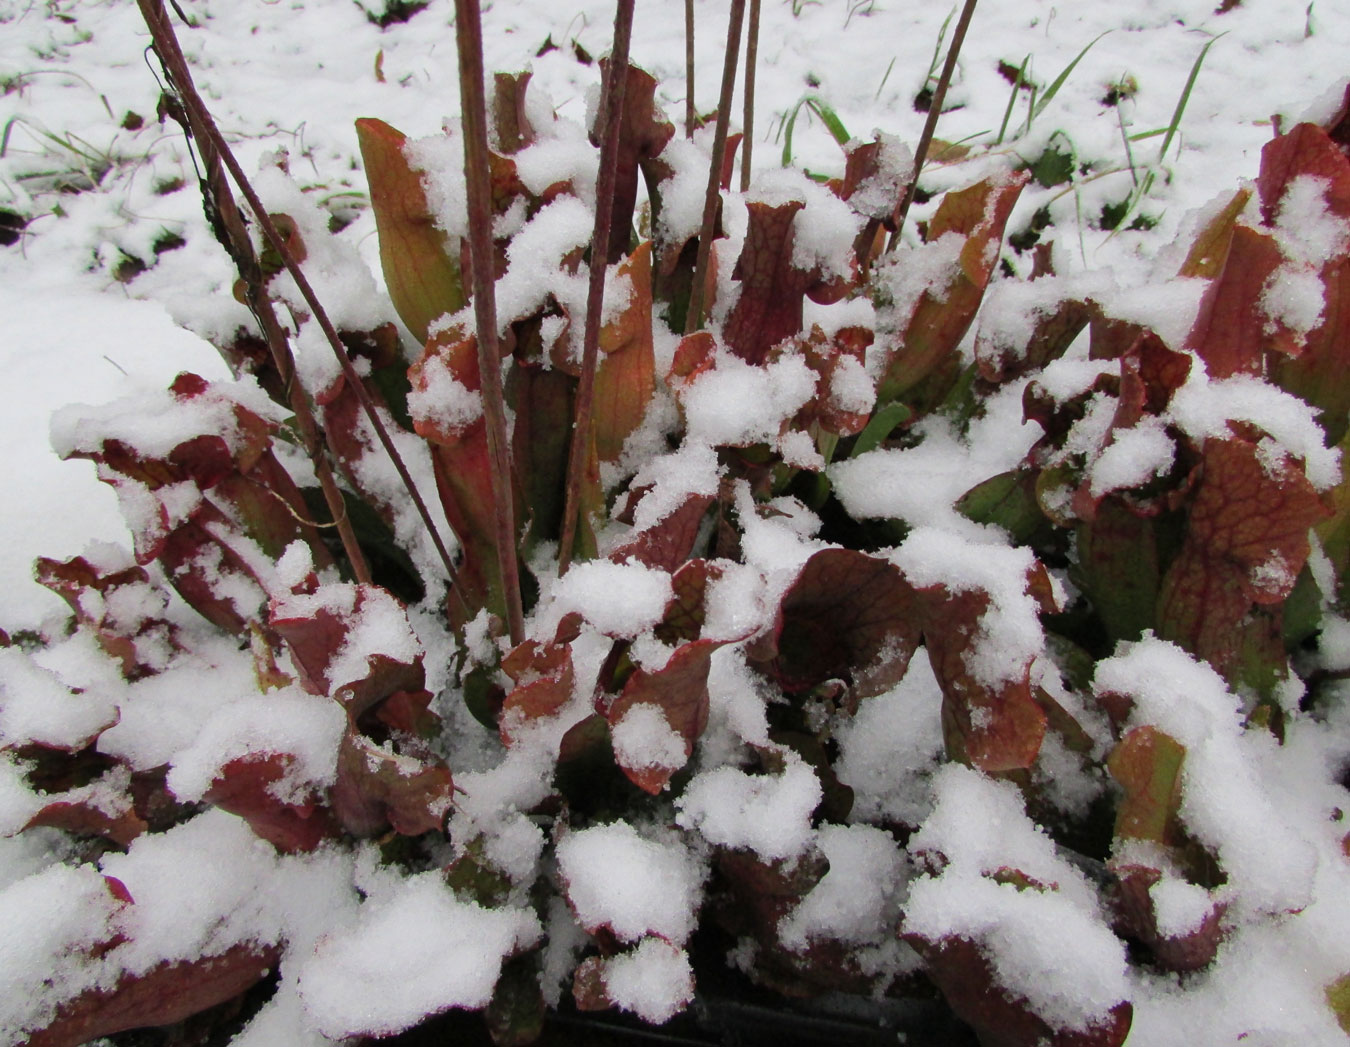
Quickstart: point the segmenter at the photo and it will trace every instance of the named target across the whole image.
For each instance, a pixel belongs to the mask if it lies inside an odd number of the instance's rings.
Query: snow
[[[799,356],[786,356],[763,367],[752,366],[727,353],[719,353],[715,369],[699,376],[683,390],[681,396],[691,440],[698,440],[709,445],[747,445],[759,442],[775,443],[785,423],[803,407],[816,392],[816,375]]]
[[[658,768],[676,770],[683,766],[687,759],[684,738],[670,724],[660,707],[650,703],[635,703],[611,729],[611,737],[616,757],[622,766],[634,769]]]
[[[543,930],[533,913],[522,909],[487,908],[457,899],[436,871],[409,877],[394,888],[380,892],[363,904],[353,927],[322,939],[299,975],[299,991],[306,1011],[321,1032],[336,1039],[359,1034],[371,1035],[390,1034],[416,1024],[425,1015],[456,1007],[480,1009],[490,1001],[504,958],[537,942]]]
[[[1242,375],[1216,381],[1208,378],[1200,367],[1193,367],[1190,377],[1171,399],[1168,414],[1185,433],[1197,438],[1208,436],[1224,437],[1231,434],[1230,421],[1249,422],[1261,428],[1289,453],[1303,461],[1308,479],[1317,489],[1326,490],[1340,481],[1339,451],[1325,447],[1322,431],[1316,424],[1313,411],[1304,401],[1254,377]]]
[[[934,942],[953,935],[977,942],[993,967],[999,982],[1054,1029],[1085,1029],[1104,1020],[1112,1007],[1130,996],[1123,945],[1100,921],[1094,891],[1080,872],[1057,855],[1049,838],[1025,814],[1016,788],[957,765],[946,765],[935,778],[936,808],[910,846],[918,855],[931,855],[942,871],[916,878],[905,903],[902,931]],[[990,877],[1001,870],[1014,870],[1035,882],[1028,889]]]
[[[645,837],[625,821],[567,833],[557,843],[558,866],[569,902],[579,921],[587,928],[608,927],[620,941],[631,942],[654,934],[678,944],[686,940],[694,929],[695,910],[700,898],[702,873],[693,857],[680,843]]]
[[[930,811],[931,797],[928,782],[937,768],[944,749],[940,713],[942,696],[930,666],[927,651],[922,648],[915,653],[901,683],[887,692],[864,700],[856,715],[839,726],[836,733],[841,753],[836,769],[841,782],[854,790],[853,819],[860,821],[896,822],[917,826]]]
[[[813,770],[798,758],[789,757],[781,774],[753,775],[727,765],[695,775],[677,802],[677,823],[685,829],[696,829],[708,842],[722,847],[750,849],[764,861],[782,860],[791,862],[803,855],[814,840],[810,817],[822,798],[821,786]]]
[[[818,843],[830,866],[824,877],[779,924],[779,935],[789,948],[804,950],[814,938],[832,938],[855,945],[880,942],[891,936],[899,907],[899,893],[906,883],[903,857],[893,839],[885,832],[868,826],[821,826]]]
[[[1175,461],[1175,445],[1167,434],[1162,420],[1155,417],[1146,417],[1130,429],[1115,429],[1111,435],[1111,441],[1091,464],[1090,492],[1096,498],[1115,490],[1142,486],[1155,476],[1165,475]]]
[[[337,747],[346,725],[346,717],[339,703],[291,688],[284,692],[247,696],[218,710],[205,724],[193,744],[175,754],[168,778],[169,789],[183,802],[200,801],[226,763],[253,753],[275,753],[292,757],[282,779],[269,788],[280,799],[292,802],[302,801],[307,793],[332,785],[336,775]]]
[[[50,747],[77,750],[118,719],[116,706],[106,695],[73,693],[53,674],[35,665],[17,649],[0,649],[0,744],[21,745],[31,740]]]
[[[1305,909],[1312,900],[1319,859],[1315,843],[1281,814],[1258,775],[1272,757],[1265,739],[1243,730],[1241,706],[1212,668],[1196,660],[1176,646],[1150,637],[1127,646],[1115,657],[1099,663],[1094,680],[1097,689],[1128,696],[1135,701],[1129,724],[1155,726],[1186,747],[1180,814],[1189,831],[1216,851],[1230,879],[1220,897],[1230,897],[1241,912],[1290,913]]]
[[[558,582],[554,589],[554,602],[547,619],[555,622],[570,611],[582,612],[599,631],[614,637],[633,637],[656,625],[672,596],[670,574],[633,561],[621,564],[604,561],[593,561],[575,565]]]
[[[409,412],[415,422],[429,425],[448,433],[460,432],[482,417],[483,409],[481,394],[470,391],[456,379],[441,357],[434,355],[427,358],[419,370],[419,382],[408,395]]]
[[[616,956],[605,965],[604,982],[607,996],[616,1006],[634,1013],[646,1021],[657,1024],[666,1022],[685,1007],[693,998],[694,988],[693,975],[688,956],[685,951],[660,938],[646,938],[632,951]]]

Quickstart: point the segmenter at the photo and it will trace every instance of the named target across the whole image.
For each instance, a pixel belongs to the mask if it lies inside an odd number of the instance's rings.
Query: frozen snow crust
[[[618,1009],[664,1024],[727,980],[692,957],[695,932],[721,944],[727,967],[793,997],[938,993],[987,1045],[1340,1044],[1350,1030],[1350,692],[1350,494],[1342,452],[1350,439],[1350,93],[1340,68],[1350,30],[1302,3],[1065,11],[989,0],[977,13],[938,135],[919,182],[925,192],[888,250],[922,117],[912,106],[943,12],[766,4],[760,47],[760,127],[810,84],[857,136],[838,147],[799,111],[791,165],[757,141],[751,190],[724,190],[703,324],[684,331],[714,131],[684,131],[679,9],[639,11],[623,127],[616,260],[605,275],[594,420],[572,565],[559,567],[567,445],[580,373],[596,183],[595,112],[611,9],[517,3],[485,10],[488,67],[531,71],[496,81],[492,123],[497,311],[526,594],[523,632],[511,637],[496,554],[483,384],[468,286],[462,120],[455,113],[450,4],[380,27],[378,3],[196,3],[180,33],[202,90],[318,293],[456,560],[451,579],[297,286],[248,220],[261,274],[321,426],[373,579],[362,583],[334,532],[240,278],[206,222],[182,134],[159,129],[135,5],[0,4],[0,119],[13,119],[0,167],[0,217],[28,220],[18,245],[0,248],[8,375],[43,411],[12,411],[15,459],[0,620],[0,1045],[105,1043],[248,996],[248,1007],[213,1033],[236,1047],[341,1043],[396,1034],[451,1008],[482,1012],[497,1038],[526,1043],[549,1008]],[[724,10],[699,4],[698,102],[714,98]],[[1197,78],[1179,134],[1156,149],[1201,41],[1224,32]],[[1044,113],[1007,80],[1021,62],[1039,92],[1104,28]]]

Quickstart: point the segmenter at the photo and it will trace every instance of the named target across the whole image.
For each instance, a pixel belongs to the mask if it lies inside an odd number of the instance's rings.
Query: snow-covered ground
[[[160,89],[146,31],[132,0],[0,0],[0,209],[28,219],[16,243],[0,248],[0,428],[3,433],[0,630],[57,635],[68,608],[32,578],[34,557],[70,558],[94,542],[131,543],[115,496],[87,461],[59,461],[49,444],[48,418],[60,408],[162,390],[179,371],[223,379],[229,372],[203,334],[228,332],[247,315],[231,294],[235,272],[206,227],[192,163],[177,124],[156,120]],[[932,192],[967,184],[1011,158],[1071,157],[1075,183],[1027,187],[1007,224],[1016,233],[1048,207],[1056,270],[1165,334],[1188,329],[1196,297],[1158,291],[1156,259],[1169,256],[1189,214],[1254,175],[1275,114],[1327,116],[1344,94],[1350,18],[1329,0],[1238,0],[1136,0],[1058,5],[1041,0],[984,0],[976,12],[937,135],[989,150],[924,176]],[[1321,990],[1350,967],[1350,883],[1323,824],[1347,741],[1302,723],[1282,751],[1243,733],[1219,677],[1145,644],[1102,665],[1122,695],[1147,671],[1164,682],[1137,701],[1233,791],[1192,800],[1194,818],[1247,827],[1225,832],[1247,922],[1210,973],[1188,981],[1127,973],[1116,941],[1092,912],[1091,885],[1030,826],[1012,789],[953,766],[920,787],[941,798],[914,844],[951,862],[917,889],[939,935],[989,917],[963,876],[982,882],[983,864],[1016,852],[1026,874],[1064,885],[1028,925],[1011,931],[998,961],[1022,995],[1071,1026],[1129,996],[1135,1003],[1135,1044],[1342,1042]],[[579,932],[567,911],[483,910],[454,901],[429,874],[400,879],[363,854],[278,858],[232,817],[216,810],[103,861],[103,873],[123,879],[145,913],[125,971],[261,938],[308,944],[310,955],[282,969],[284,988],[238,1043],[257,1047],[395,1030],[446,1002],[486,1004],[501,957],[548,934],[560,965]],[[196,25],[178,31],[207,103],[248,171],[284,150],[291,175],[309,196],[353,219],[341,235],[381,276],[353,121],[374,115],[416,138],[437,133],[460,105],[449,0],[381,31],[358,0],[179,0]],[[937,64],[947,7],[890,0],[766,0],[760,31],[755,169],[778,166],[783,119],[806,94],[821,99],[858,138],[879,130],[914,143],[926,117],[912,102]],[[665,877],[669,910],[579,881],[571,899],[576,917],[640,944],[610,971],[612,999],[661,1017],[671,999],[642,986],[641,976],[687,977],[679,959],[704,871],[682,843],[611,826],[576,832],[557,853],[564,872],[618,861],[632,882]],[[67,911],[111,915],[117,904],[88,865],[54,873],[51,839],[30,835],[0,845],[0,923],[16,929],[0,947],[0,1040],[34,1015],[2,1008],[42,1005],[46,971],[26,960],[95,946]],[[210,702],[251,689],[250,675],[221,676],[205,644],[180,671],[150,678],[105,740],[137,769],[173,761],[182,796],[199,796],[247,721],[276,711],[239,703],[230,724],[211,719]],[[614,14],[609,4],[510,0],[483,11],[487,69],[533,71],[532,89],[577,123],[594,104]],[[711,769],[681,796],[678,826],[711,842],[752,847],[767,823],[789,836],[763,845],[766,859],[803,852],[819,787],[800,761],[777,777]],[[950,498],[1017,461],[1030,442],[1013,401],[985,421],[995,451],[974,462],[937,428],[906,466],[934,499],[923,506],[841,470],[839,492],[935,534],[952,525]],[[552,766],[528,748],[461,774],[460,826],[486,825],[500,865],[532,867],[544,842],[522,814],[541,798]],[[840,911],[871,926],[896,918],[893,896],[859,902],[869,875],[899,862],[885,834],[859,823],[819,834],[833,871],[784,932],[806,942],[814,927],[840,928]],[[908,683],[855,721],[841,741],[857,781],[880,776],[896,791],[914,785],[942,744],[936,729],[888,735],[909,704],[932,712],[937,697],[917,658]],[[658,99],[675,121],[685,111],[682,5],[639,3],[631,59],[659,79]],[[2,666],[14,694],[60,678],[98,688],[109,670],[90,649],[66,645],[30,680],[9,648]],[[749,743],[760,715],[743,663],[714,662],[720,731]],[[714,108],[721,72],[726,5],[697,0],[697,105]],[[839,175],[843,153],[803,107],[792,138],[795,163]],[[745,534],[750,558],[795,570],[808,553],[786,522]],[[1028,122],[1028,95],[1018,93],[1000,145],[1013,72],[1028,58],[1027,75],[1044,88],[1078,58],[1054,98]],[[1067,937],[1091,984],[1067,1001],[1041,988]],[[1157,176],[1133,212],[1145,229],[1101,230],[1102,207],[1123,203],[1150,170]],[[188,852],[214,872],[204,891],[178,893],[172,863]],[[1209,46],[1175,137],[1160,159],[1161,136],[1129,138],[1168,126],[1204,47]],[[1183,931],[1208,907],[1177,877],[1169,911]],[[754,826],[726,821],[727,792],[738,790],[773,814]],[[858,788],[858,816],[899,812],[914,798]],[[297,693],[283,722],[330,730],[323,708]],[[0,779],[3,831],[28,801],[14,771]],[[1199,722],[1169,719],[1167,696],[1195,698]],[[174,727],[151,748],[137,725],[157,716]],[[58,974],[72,993],[99,976],[83,967]],[[986,854],[974,843],[1003,831],[1008,851]],[[473,970],[446,965],[445,931]],[[570,608],[561,587],[540,638]],[[888,744],[914,776],[880,767]],[[735,599],[724,600],[725,636],[735,635]],[[19,731],[19,701],[0,731]],[[904,965],[879,945],[876,964]]]

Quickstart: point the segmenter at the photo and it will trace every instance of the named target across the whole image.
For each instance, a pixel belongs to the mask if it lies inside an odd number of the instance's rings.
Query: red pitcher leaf
[[[332,584],[313,594],[301,594],[273,603],[269,624],[288,646],[306,692],[338,698],[354,719],[395,692],[420,692],[424,682],[422,648],[398,599],[379,587],[371,585]]]
[[[369,650],[359,655],[360,667],[351,671],[364,674],[345,682],[335,675],[331,694],[356,720],[394,693],[407,693],[420,694],[425,680],[420,651],[411,661],[406,661],[407,654],[400,652],[394,656],[378,650]],[[353,629],[349,636],[347,649],[343,653],[344,664],[357,653],[353,650],[359,638]]]
[[[945,288],[924,291],[906,323],[904,331],[878,384],[878,403],[894,401],[918,385],[941,366],[956,349],[976,315],[997,260],[1007,219],[1030,174],[1023,171],[997,178],[988,178],[966,189],[946,194],[930,224],[925,239],[931,244],[948,233],[964,238],[958,257],[958,267]]]
[[[1293,357],[1281,352],[1268,352],[1267,363],[1269,379],[1283,389],[1305,400],[1318,410],[1318,421],[1327,434],[1328,442],[1338,443],[1347,430],[1346,416],[1350,413],[1350,383],[1343,379],[1350,370],[1350,258],[1341,257],[1331,261],[1322,268],[1323,308],[1320,325],[1307,335],[1302,353]]]
[[[1135,322],[1106,317],[1099,309],[1094,309],[1089,322],[1089,358],[1093,360],[1117,359],[1125,353],[1148,329]]]
[[[408,373],[415,392],[409,398],[416,431],[432,445],[432,457],[438,490],[446,516],[461,544],[463,559],[457,570],[461,599],[452,599],[448,606],[457,626],[466,606],[469,617],[484,605],[504,618],[505,612],[495,540],[495,515],[490,454],[479,392],[481,388],[476,337],[449,330],[434,337]]]
[[[1094,307],[1087,302],[1065,298],[1049,310],[1034,309],[1034,327],[1024,344],[1008,346],[998,344],[987,334],[983,324],[977,333],[975,354],[980,376],[991,383],[1003,384],[1041,369],[1061,358],[1092,318]]]
[[[1251,198],[1251,189],[1241,188],[1235,192],[1226,205],[1211,217],[1198,234],[1178,272],[1181,277],[1213,279],[1222,272],[1227,259],[1237,221]]]
[[[298,802],[284,800],[279,797],[290,791],[284,783],[296,758],[290,753],[254,753],[225,762],[202,799],[244,819],[256,835],[269,842],[284,853],[311,852],[325,840],[337,835],[332,819],[314,796]]]
[[[366,838],[378,835],[390,828],[401,835],[414,836],[442,828],[453,802],[453,782],[450,770],[438,762],[426,762],[375,746],[367,738],[348,730],[338,751],[337,778],[329,793],[332,810],[343,829],[354,836]]]
[[[743,912],[741,918],[748,918],[749,926],[743,929],[765,943],[777,942],[779,923],[799,906],[803,898],[815,888],[829,871],[829,863],[820,847],[812,847],[802,855],[790,860],[780,859],[764,860],[751,850],[719,848],[716,853],[717,869],[728,882]]]
[[[1112,642],[1138,639],[1144,631],[1154,627],[1161,573],[1154,520],[1137,514],[1116,497],[1108,497],[1099,504],[1092,520],[1080,524],[1076,530],[1079,570],[1078,583],[1092,604]]]
[[[1047,716],[1034,697],[1030,683],[1030,664],[998,681],[984,678],[972,670],[969,658],[981,629],[981,619],[989,612],[990,594],[978,589],[952,593],[941,585],[917,592],[924,639],[934,674],[943,692],[942,713],[943,734],[949,757],[990,774],[1031,767],[1038,755],[1047,726]]]
[[[1172,396],[1184,385],[1190,374],[1193,357],[1186,353],[1171,350],[1155,333],[1147,331],[1121,356],[1121,403],[1139,404],[1138,411],[1156,415],[1162,414],[1170,404]],[[1126,416],[1118,413],[1114,425],[1128,427],[1140,420],[1138,415]]]
[[[1117,810],[1115,838],[1142,840],[1168,845],[1176,841],[1177,821],[1182,789],[1182,767],[1186,748],[1165,733],[1149,724],[1128,731],[1115,746],[1107,762],[1107,768],[1125,792]]]
[[[436,737],[442,725],[441,717],[429,708],[434,697],[428,690],[411,691],[396,691],[378,705],[375,712],[375,718],[388,729],[425,740]]]
[[[531,551],[542,542],[557,541],[561,534],[565,499],[565,479],[573,421],[576,379],[567,373],[532,360],[525,362],[517,359],[506,381],[506,396],[515,416],[511,440],[514,467],[522,494],[519,504],[523,518],[519,525],[526,530],[524,548]],[[586,503],[588,511],[595,512],[595,502],[602,497],[596,491],[599,478],[592,478]]]
[[[867,220],[854,243],[854,255],[859,268],[866,271],[871,266],[884,247],[884,230],[888,224],[893,228],[892,216],[898,207],[905,190],[901,179],[894,177],[897,172],[882,169],[883,142],[879,140],[865,143],[852,143],[845,147],[845,172],[842,179],[831,180],[829,187],[842,199],[849,202],[853,210]]]
[[[1243,568],[1242,589],[1249,599],[1258,603],[1277,603],[1287,597],[1309,554],[1308,529],[1331,514],[1300,468],[1283,458],[1274,457],[1264,447],[1241,439],[1207,439],[1203,449],[1203,465],[1198,489],[1190,508],[1189,536],[1208,556],[1225,558]]]
[[[676,131],[655,99],[658,82],[648,73],[630,63],[623,90],[623,100],[615,174],[615,182],[607,260],[610,265],[620,260],[627,251],[637,196],[639,168],[660,154]],[[600,64],[604,77],[609,75],[609,60],[603,58]],[[592,141],[599,144],[593,134]]]
[[[831,678],[851,681],[859,697],[875,696],[895,686],[903,677],[921,636],[918,609],[911,586],[892,563],[851,549],[831,548],[812,554],[783,598],[774,632],[771,671],[785,690],[801,693]]]
[[[613,286],[618,289],[625,281],[630,289],[627,308],[600,329],[599,340],[600,358],[595,376],[594,399],[594,434],[597,455],[603,463],[619,460],[626,439],[643,422],[655,391],[655,373],[652,320],[651,241],[645,241],[617,267]]]
[[[715,562],[704,559],[695,559],[687,562],[673,572],[671,580],[673,596],[654,632],[665,643],[678,645],[698,639],[701,634],[706,615],[706,598],[708,585],[722,576],[724,568]]]
[[[1229,678],[1236,667],[1240,648],[1242,627],[1253,606],[1246,591],[1248,572],[1232,561],[1210,556],[1188,543],[1165,572],[1160,589],[1157,616],[1157,630],[1161,638],[1174,641],[1191,653],[1206,660],[1222,675]]]
[[[934,668],[943,691],[942,718],[944,741],[949,758],[992,775],[1031,767],[1038,756],[1048,723],[1046,713],[1034,698],[1028,679],[1008,683],[996,688],[975,683],[964,669],[964,656],[949,649],[943,649],[941,658],[934,658]]]
[[[264,555],[275,562],[293,541],[303,539],[309,548],[317,566],[329,566],[333,561],[315,528],[301,522],[308,520],[308,511],[302,498],[285,472],[275,461],[268,451],[269,466],[250,475],[234,474],[224,477],[211,492],[212,501],[224,510],[241,532],[256,544]],[[254,478],[259,472],[273,475],[278,479],[286,475],[283,488],[294,500]]]
[[[83,557],[74,557],[63,562],[40,556],[33,567],[36,580],[66,601],[79,624],[93,633],[103,651],[120,663],[123,675],[130,679],[137,679],[156,671],[171,652],[179,648],[176,628],[160,616],[167,606],[167,595],[149,584],[149,577],[143,568],[134,564],[96,565]]]
[[[1132,1022],[1132,1005],[1126,1000],[1112,1007],[1105,1022],[1082,1029],[1054,1029],[1032,1011],[1027,1001],[1013,998],[999,983],[995,969],[978,944],[964,937],[950,936],[933,942],[919,935],[907,934],[903,938],[923,956],[929,977],[937,984],[949,1006],[964,1021],[976,1030],[982,1047],[1120,1047],[1127,1039]]]
[[[586,1012],[607,1010],[614,1006],[606,991],[605,982],[605,957],[593,956],[584,960],[577,968],[573,977],[572,996],[578,1010]]]
[[[1204,361],[1210,379],[1223,379],[1238,374],[1262,375],[1267,346],[1272,340],[1266,329],[1269,321],[1260,304],[1269,280],[1285,259],[1274,236],[1239,224],[1233,231],[1231,244],[1222,272],[1207,286],[1193,325],[1185,340],[1184,348],[1193,351]]]
[[[503,743],[512,744],[512,733],[532,721],[554,715],[571,699],[575,681],[571,649],[568,639],[545,644],[527,640],[507,654],[502,661],[502,668],[517,684],[506,696],[499,720],[499,729]]]
[[[744,245],[733,272],[733,279],[741,284],[740,295],[723,328],[723,336],[734,354],[752,365],[762,364],[773,346],[798,334],[802,329],[803,300],[808,288],[817,281],[814,273],[793,266],[794,224],[797,213],[806,205],[800,200],[791,200],[778,205],[757,201],[748,202],[749,224]]]
[[[247,560],[236,552],[229,541],[220,541],[217,535],[229,538],[229,524],[214,506],[204,503],[194,518],[174,529],[163,541],[158,558],[175,589],[192,608],[217,627],[235,634],[246,634],[250,622],[264,620],[267,594],[253,573]]]
[[[710,701],[707,680],[711,656],[725,641],[699,640],[680,647],[671,655],[665,666],[657,670],[636,669],[628,678],[621,693],[610,705],[605,714],[614,740],[616,758],[622,770],[639,787],[652,794],[660,792],[693,752],[693,745],[706,727]],[[617,733],[633,709],[644,706],[664,718],[664,728],[644,711],[640,711],[627,726],[634,736],[627,745],[621,744]],[[671,741],[683,747],[683,755],[669,751]]]
[[[458,260],[458,245],[448,243],[445,234],[435,226],[420,174],[411,168],[404,152],[406,136],[381,120],[366,118],[356,120],[356,130],[369,185],[371,204],[378,228],[381,263],[391,299],[400,317],[419,343],[426,342],[429,326],[443,315],[462,309],[467,297]]]
[[[1007,219],[1030,175],[1025,170],[985,179],[965,189],[947,193],[929,223],[924,239],[931,243],[948,233],[956,233],[966,238],[960,257],[962,271],[967,280],[981,288],[987,283],[997,263],[996,245],[1001,242]]]
[[[716,340],[713,334],[707,331],[699,331],[682,338],[672,360],[671,366],[666,376],[667,382],[673,385],[687,383],[715,366]]]
[[[507,155],[514,154],[534,142],[536,133],[528,118],[525,101],[531,74],[527,71],[517,74],[498,72],[493,73],[492,124],[496,139],[495,146],[500,153]]]
[[[1159,929],[1156,903],[1152,890],[1164,878],[1160,870],[1140,865],[1115,866],[1116,882],[1114,902],[1122,925],[1117,931],[1143,942],[1152,953],[1154,962],[1163,970],[1179,972],[1198,971],[1210,964],[1225,936],[1221,921],[1229,906],[1223,901],[1214,901],[1197,925],[1180,934],[1167,934]],[[1175,884],[1184,890],[1199,891],[1204,889],[1183,882]]]
[[[40,826],[60,829],[79,835],[102,836],[125,848],[147,829],[147,824],[137,813],[130,795],[113,796],[99,795],[93,787],[77,791],[77,796],[65,799],[57,798],[47,803],[22,827],[26,829]]]
[[[52,1023],[31,1035],[25,1047],[73,1047],[131,1029],[171,1025],[242,994],[268,974],[280,960],[280,947],[249,942],[235,945],[217,955],[193,960],[165,961],[139,975],[123,974],[111,988],[90,990],[60,1006]]]
[[[610,560],[621,563],[633,559],[647,566],[673,572],[687,560],[694,546],[704,519],[714,500],[712,495],[691,494],[681,504],[651,527],[638,533],[610,554]]]
[[[825,432],[843,436],[856,435],[866,426],[875,405],[875,391],[864,367],[866,351],[873,341],[874,334],[870,328],[855,326],[842,328],[828,336],[817,324],[807,336],[798,339],[793,351],[801,355],[817,376],[817,393],[793,418],[790,427],[804,431],[815,425]]]
[[[182,476],[191,477],[204,489],[213,485],[212,475],[220,476],[236,470],[247,473],[271,445],[271,437],[278,427],[240,402],[234,390],[226,384],[208,382],[196,374],[185,372],[179,374],[170,385],[170,391],[180,403],[200,404],[213,414],[215,421],[203,420],[216,427],[196,438],[179,444],[167,458],[180,468]],[[234,468],[221,467],[222,452]],[[224,419],[219,415],[222,408],[229,410]]]
[[[1291,182],[1300,177],[1311,176],[1325,182],[1325,201],[1331,212],[1344,219],[1350,219],[1350,160],[1326,131],[1314,124],[1302,123],[1268,142],[1262,149],[1261,167],[1257,182],[1263,216],[1267,224],[1274,225],[1285,194]]]
[[[685,1009],[694,1000],[694,977],[687,953],[683,949],[661,937],[650,935],[642,939],[632,950],[611,955],[589,957],[580,964],[574,974],[572,992],[577,1010],[594,1011],[616,1007],[631,1012],[650,1026],[662,1025]]]

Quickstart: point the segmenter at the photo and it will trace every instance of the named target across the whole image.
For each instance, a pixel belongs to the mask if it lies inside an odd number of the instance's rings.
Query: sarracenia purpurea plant
[[[221,346],[235,381],[181,375],[165,394],[57,419],[61,452],[93,460],[125,506],[135,552],[39,561],[39,577],[71,603],[74,629],[127,695],[146,693],[194,658],[250,690],[199,733],[144,754],[117,746],[122,706],[94,695],[51,691],[81,717],[3,737],[16,788],[34,799],[22,831],[67,833],[72,860],[50,869],[81,913],[40,940],[64,966],[3,1029],[4,1043],[77,1044],[236,1003],[253,1035],[316,1043],[397,1034],[452,1008],[480,1011],[497,1044],[533,1043],[556,1011],[619,1008],[660,1024],[729,981],[721,960],[785,997],[935,995],[986,1044],[1119,1047],[1130,1033],[1135,974],[1203,971],[1235,927],[1306,906],[1316,859],[1236,755],[1259,744],[1264,759],[1323,715],[1340,678],[1314,651],[1317,632],[1341,621],[1341,579],[1350,555],[1350,502],[1333,448],[1346,444],[1348,307],[1310,317],[1263,292],[1283,280],[1342,303],[1350,282],[1350,96],[1328,125],[1299,124],[1266,145],[1258,179],[1203,217],[1178,275],[1203,289],[1195,324],[1176,345],[1089,295],[1064,293],[1047,267],[1007,294],[1036,294],[1033,324],[977,323],[1027,171],[994,167],[905,223],[974,1],[962,10],[916,157],[892,136],[843,142],[844,175],[822,184],[793,169],[763,171],[731,191],[738,142],[730,114],[744,2],[733,0],[718,113],[678,132],[626,51],[634,4],[620,0],[595,126],[541,120],[527,74],[483,75],[476,0],[456,2],[463,121],[416,143],[374,116],[356,123],[389,298],[375,323],[352,325],[310,285],[307,265],[362,266],[276,163],[244,173],[202,102],[161,0],[139,0],[167,86],[164,110],[195,143],[211,228],[234,262],[254,324]],[[945,496],[919,464],[927,447],[965,456],[1012,394],[1040,435],[967,489]],[[1326,260],[1302,255],[1285,215],[1313,197],[1343,245]],[[190,854],[206,885],[190,907],[165,902],[146,869]],[[313,919],[269,902],[304,883],[341,903]],[[1347,1022],[1350,974],[1326,969],[1327,1007]],[[1184,927],[1159,914],[1160,889],[1199,905]],[[1251,873],[1258,852],[1283,865],[1271,877]],[[744,235],[728,233],[730,208],[744,209]]]

